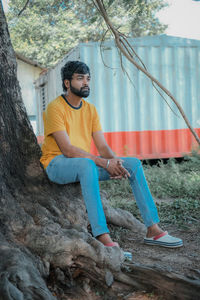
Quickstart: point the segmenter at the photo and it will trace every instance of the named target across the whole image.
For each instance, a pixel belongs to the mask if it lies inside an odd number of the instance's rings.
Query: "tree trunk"
[[[16,76],[16,58],[10,40],[6,21],[1,4],[0,6],[0,136],[1,140],[0,147],[0,278],[0,300],[55,299],[68,299],[66,294],[78,293],[84,299],[89,299],[89,291],[92,286],[103,289],[109,299],[121,299],[116,296],[124,291],[128,292],[134,289],[156,289],[163,291],[166,281],[168,284],[166,290],[170,296],[177,293],[172,287],[172,277],[168,273],[163,276],[163,272],[152,267],[150,270],[144,266],[127,265],[123,263],[124,259],[122,251],[118,248],[105,247],[88,232],[88,220],[86,210],[82,198],[79,184],[73,184],[65,186],[58,186],[48,181],[39,163],[40,150],[23,105],[19,85]],[[105,196],[102,194],[107,220],[112,223],[134,229],[144,231],[144,226],[129,213],[124,211],[110,208]],[[173,275],[173,283],[175,279],[180,287],[181,283],[192,287],[195,296],[200,291],[199,280],[190,281],[186,278]],[[180,299],[192,299],[190,293],[181,288]],[[161,284],[147,278],[152,273],[161,279]]]

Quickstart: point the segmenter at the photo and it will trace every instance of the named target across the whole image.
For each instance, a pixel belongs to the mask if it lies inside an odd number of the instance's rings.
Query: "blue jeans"
[[[80,182],[82,192],[93,234],[95,237],[104,233],[109,233],[100,196],[98,180],[107,180],[111,177],[104,168],[96,166],[93,160],[86,158],[68,158],[63,155],[58,155],[51,161],[46,169],[46,172],[50,181],[59,184],[65,184],[77,182]],[[129,157],[123,157],[123,165],[129,172],[131,176],[129,179],[136,202],[138,206],[145,225],[148,227],[159,222],[158,213],[146,181],[141,163],[137,158]]]

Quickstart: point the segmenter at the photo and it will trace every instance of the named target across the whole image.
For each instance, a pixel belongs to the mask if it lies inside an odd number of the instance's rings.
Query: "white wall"
[[[34,81],[38,78],[40,73],[41,73],[42,69],[40,68],[25,62],[19,59],[17,59],[17,64],[18,66],[17,71],[17,75],[21,89],[23,101],[25,105],[27,112],[28,115],[31,121],[35,134],[37,134],[37,125],[36,127],[37,119],[37,111],[36,94],[34,85]]]

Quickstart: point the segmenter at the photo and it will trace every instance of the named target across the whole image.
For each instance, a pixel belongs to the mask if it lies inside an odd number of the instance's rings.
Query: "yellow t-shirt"
[[[102,130],[98,114],[94,105],[89,103],[82,99],[82,106],[78,109],[73,107],[68,103],[64,99],[61,95],[48,104],[46,111],[43,116],[44,122],[44,142],[42,146],[42,156],[40,160],[45,169],[52,159],[56,156],[62,154],[52,134],[57,131],[66,131],[69,137],[71,144],[88,152],[90,152],[91,143],[92,137],[92,133],[98,131]]]

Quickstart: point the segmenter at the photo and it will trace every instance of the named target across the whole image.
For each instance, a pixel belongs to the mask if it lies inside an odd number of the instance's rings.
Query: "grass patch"
[[[161,203],[161,204],[157,206],[160,219],[162,220],[162,223],[171,224],[181,225],[186,224],[190,224],[199,225],[200,215],[200,202],[199,200],[189,199],[175,199],[173,202],[169,203]]]
[[[200,199],[200,155],[194,155],[196,156],[186,157],[183,162],[179,163],[176,162],[175,159],[169,159],[167,164],[165,164],[161,161],[155,166],[144,166],[144,170],[151,192],[155,197],[160,198],[185,198]]]
[[[109,228],[110,232],[113,240],[117,241],[126,242],[126,238],[127,234],[130,234],[128,233],[132,231],[130,230],[119,226],[115,226],[111,224],[110,223]]]

